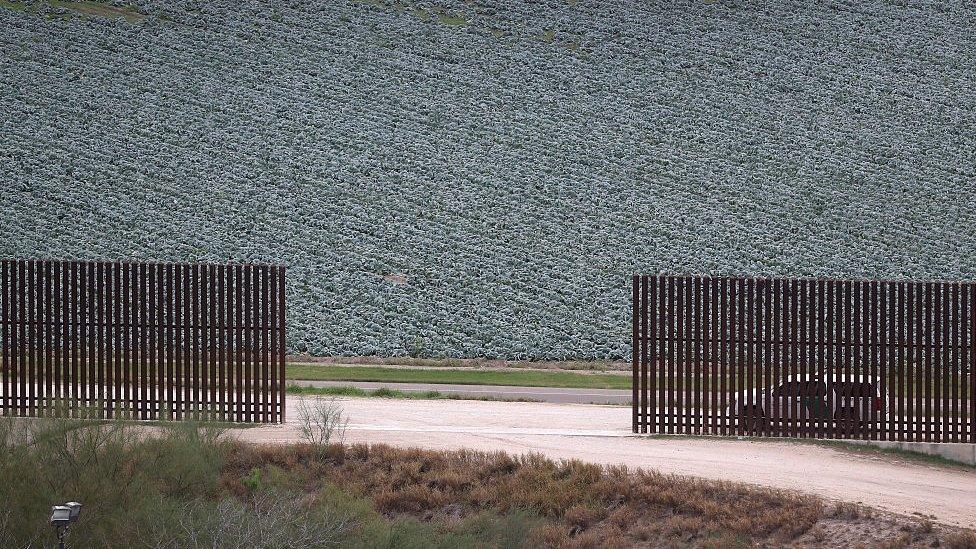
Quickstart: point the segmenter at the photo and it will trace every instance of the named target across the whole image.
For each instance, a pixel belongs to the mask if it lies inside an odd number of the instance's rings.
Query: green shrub
[[[315,475],[316,468],[329,467],[330,456],[343,454],[340,446],[323,447],[311,454],[313,461],[302,466],[302,453],[284,446],[280,450],[282,466],[270,462],[256,463],[235,476],[227,460],[239,446],[223,439],[215,426],[191,422],[150,425],[80,419],[5,419],[0,419],[0,497],[0,547],[48,546],[54,542],[54,533],[48,522],[51,505],[74,500],[84,503],[81,521],[70,529],[68,542],[75,547],[148,547],[171,548],[236,547],[429,547],[518,546],[536,520],[523,514],[497,515],[487,512],[468,519],[424,521],[403,515],[389,519],[377,512],[370,497],[349,494]]]

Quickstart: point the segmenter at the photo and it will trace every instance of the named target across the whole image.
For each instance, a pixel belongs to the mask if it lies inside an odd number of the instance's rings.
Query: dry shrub
[[[330,447],[328,455],[299,449],[237,446],[227,465],[233,470],[226,476],[236,482],[253,468],[272,464],[293,469],[310,483],[327,483],[371,499],[377,510],[387,516],[410,515],[425,521],[442,519],[447,505],[453,521],[488,511],[494,513],[526,511],[544,519],[545,524],[532,529],[531,543],[548,547],[585,546],[592,540],[602,540],[602,544],[646,542],[652,544],[698,544],[727,535],[753,543],[787,543],[806,532],[823,516],[823,505],[814,497],[723,482],[715,482],[618,467],[604,467],[573,460],[556,462],[534,453],[515,457],[504,454],[469,451],[441,452],[419,449],[402,449],[381,445],[360,445]]]
[[[557,518],[561,516],[574,504],[588,500],[586,480],[592,477],[592,469],[580,467],[576,464],[559,465],[538,455],[528,455],[523,458],[518,468],[511,474],[492,479],[495,483],[495,501],[504,508],[519,507],[529,508],[546,517]]]
[[[312,457],[307,447],[299,445],[250,445],[239,443],[234,443],[234,447],[227,460],[225,470],[233,470],[246,471],[258,467],[262,467],[266,465],[274,465],[289,470],[293,469],[301,464],[307,463]]]
[[[602,538],[603,547],[610,549],[622,549],[632,547],[633,543],[629,538],[625,532],[618,528],[612,526],[599,533]],[[592,533],[597,534],[596,529]]]
[[[822,508],[817,502],[808,506],[798,506],[794,508],[781,508],[771,511],[771,516],[766,517],[765,525],[779,524],[772,533],[775,540],[781,542],[786,542],[800,536],[814,527],[824,514]]]
[[[471,478],[456,470],[445,470],[435,471],[431,476],[429,481],[433,487],[450,492],[455,492],[467,489],[471,484]]]
[[[447,497],[444,493],[421,484],[406,485],[395,491],[386,487],[372,497],[377,510],[388,514],[405,513],[416,515],[420,515],[426,512],[436,510],[444,506],[453,499]]]
[[[568,531],[565,527],[555,524],[549,523],[534,529],[531,533],[529,541],[529,545],[533,547],[544,548],[559,548],[568,547],[570,540]]]
[[[630,507],[620,506],[613,510],[608,517],[610,523],[622,529],[626,530],[633,526],[637,517],[636,511]]]
[[[679,539],[685,539],[698,533],[704,527],[704,521],[701,517],[693,516],[675,515],[665,520],[661,528],[661,533],[667,538],[672,540]]]
[[[658,529],[651,525],[645,524],[636,524],[631,530],[631,534],[635,540],[642,542],[647,542],[658,537],[659,534]]]
[[[741,547],[748,547],[749,544],[743,541],[741,537],[736,536],[730,533],[724,533],[707,538],[700,543],[701,549],[731,549]]]
[[[700,516],[712,531],[729,531],[735,535],[761,539],[774,535],[781,541],[791,539],[807,531],[824,515],[822,505],[816,497],[772,490],[755,488],[728,482],[716,482],[641,471],[636,474],[636,494],[638,501],[683,515]]]
[[[429,468],[422,460],[416,458],[412,460],[408,460],[391,462],[388,472],[390,480],[394,485],[403,486],[415,484],[424,480],[426,475],[425,474]]]
[[[567,510],[564,515],[564,521],[571,525],[585,530],[597,522],[603,519],[605,515],[604,511],[583,505],[574,505]]]
[[[468,494],[469,501],[474,507],[483,508],[491,507],[493,502],[497,500],[497,496],[493,488],[484,486],[475,486]]]
[[[351,534],[381,546],[428,546],[436,539],[450,539],[455,546],[474,540],[508,540],[502,546],[518,546],[523,540],[540,547],[694,546],[698,547],[781,546],[804,542],[829,543],[836,522],[865,527],[872,514],[854,504],[831,504],[826,517],[822,501],[813,496],[616,467],[602,467],[575,461],[556,462],[537,455],[513,457],[504,454],[467,451],[442,452],[375,445],[309,445],[261,446],[232,442],[218,445],[180,431],[166,440],[140,442],[128,460],[105,460],[126,448],[121,438],[115,446],[102,441],[97,464],[119,464],[107,473],[80,475],[76,478],[102,489],[101,478],[123,479],[152,473],[138,489],[126,490],[128,499],[155,489],[153,500],[142,506],[151,517],[160,506],[169,505],[170,520],[160,529],[162,544],[183,542],[174,532],[189,524],[200,536],[228,539],[243,531],[248,539],[274,537],[277,525],[296,512],[281,513],[282,504],[252,505],[258,495],[274,490],[287,495],[298,510],[317,508],[316,517],[329,524],[332,515],[348,517]],[[881,546],[896,548],[941,537],[942,546],[960,549],[976,549],[976,539],[971,531],[942,535],[943,531],[923,522]],[[29,459],[55,459],[45,467],[55,472],[68,466],[55,458],[64,452],[39,452],[25,446],[17,451],[18,459],[0,460],[5,479],[31,478],[21,465]],[[302,520],[287,522],[288,539],[328,538],[340,532],[308,529]],[[21,481],[13,487],[0,486],[5,502],[37,488],[38,483]],[[210,511],[250,526],[220,530],[205,518]],[[0,546],[21,546],[2,535],[19,516],[0,512]],[[54,498],[45,493],[33,497],[41,515],[45,510],[42,503]],[[201,500],[206,504],[184,508],[171,502]],[[105,508],[131,510],[134,506],[114,505]],[[125,524],[144,518],[125,516]],[[153,467],[144,466],[143,459],[151,459]],[[24,505],[10,505],[14,514]]]
[[[942,546],[948,549],[976,549],[976,532],[968,531],[957,531],[945,535],[941,541]]]
[[[204,500],[195,500],[184,504],[174,519],[164,523],[153,521],[148,526],[149,531],[140,535],[143,546],[159,548],[201,549],[211,547],[336,547],[350,529],[348,517],[315,507],[315,497],[295,498],[293,494],[281,494],[274,492],[264,492],[245,502],[229,499],[222,500],[215,504]]]
[[[570,531],[570,540],[566,546],[576,549],[595,549],[607,547],[605,533],[594,530],[589,531]]]
[[[877,549],[903,549],[912,546],[912,535],[909,533],[903,533],[894,538],[882,541],[876,544]]]
[[[855,503],[847,502],[836,502],[829,513],[831,517],[843,519],[856,519],[861,517],[862,513],[861,507]]]
[[[588,487],[604,479],[605,471],[604,467],[596,464],[581,462],[583,461],[575,460],[564,461],[557,464],[555,476],[559,479],[567,479],[583,487]],[[553,462],[543,457],[543,461],[536,466],[547,468]]]

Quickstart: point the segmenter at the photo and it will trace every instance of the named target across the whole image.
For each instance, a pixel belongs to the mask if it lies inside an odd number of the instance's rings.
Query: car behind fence
[[[976,425],[976,345],[976,286],[972,283],[863,280],[845,280],[634,275],[633,280],[633,432],[641,433],[836,438],[939,442],[975,442]]]

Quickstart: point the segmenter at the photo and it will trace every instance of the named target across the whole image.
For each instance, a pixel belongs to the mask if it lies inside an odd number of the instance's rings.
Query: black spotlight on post
[[[69,502],[65,504],[53,506],[50,521],[51,525],[56,529],[59,549],[65,549],[64,539],[70,525],[78,520],[82,506],[80,502]]]

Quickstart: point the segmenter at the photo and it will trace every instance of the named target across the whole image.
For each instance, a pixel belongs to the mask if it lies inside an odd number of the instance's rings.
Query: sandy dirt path
[[[450,400],[414,400],[367,398],[340,398],[349,422],[345,442],[364,442],[441,449],[465,448],[515,453],[538,452],[555,459],[576,459],[599,464],[620,464],[665,472],[803,491],[836,500],[850,501],[901,514],[921,513],[943,523],[976,529],[976,470],[937,465],[891,457],[864,456],[815,445],[786,441],[763,441],[674,437],[634,437],[629,430],[631,410],[627,407],[594,405]],[[289,424],[257,427],[234,432],[242,438],[254,442],[291,442],[299,439],[294,423],[298,398],[289,399]]]

